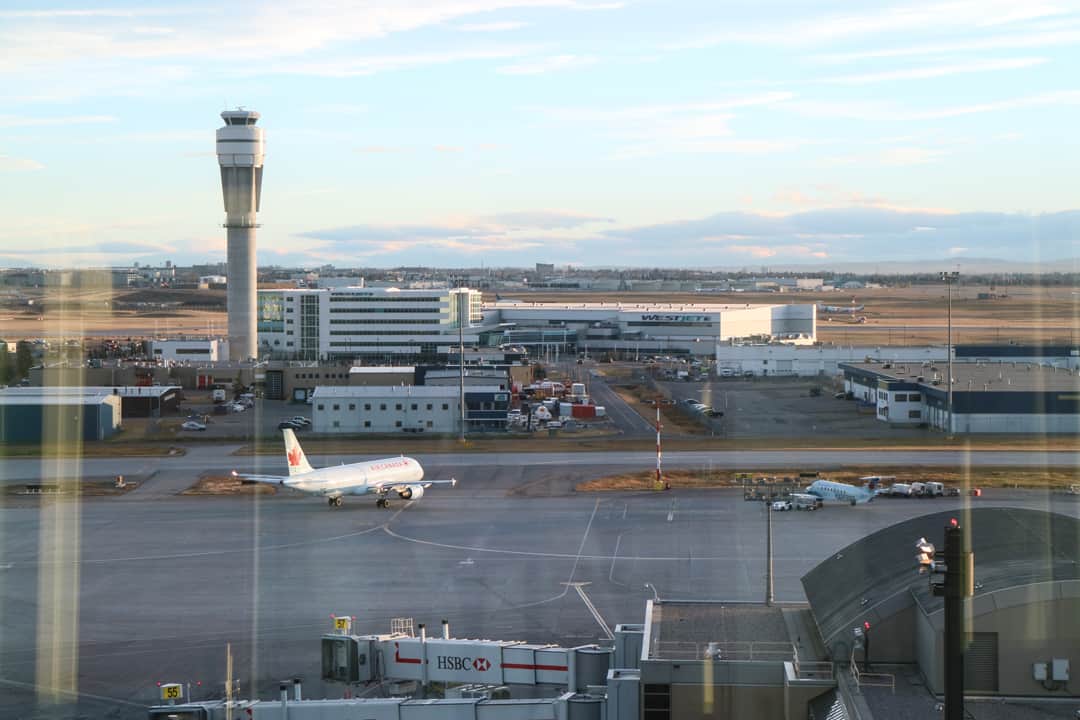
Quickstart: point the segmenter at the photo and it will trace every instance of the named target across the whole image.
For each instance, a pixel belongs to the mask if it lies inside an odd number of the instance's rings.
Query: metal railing
[[[789,642],[771,642],[765,641],[693,642],[653,641],[653,656],[659,658],[682,659],[709,659],[725,661],[757,661],[774,662],[793,661],[796,655],[794,645]]]
[[[850,665],[852,678],[860,689],[865,686],[870,687],[889,687],[891,691],[895,696],[895,676],[887,673],[873,673],[863,672],[859,670],[857,662],[854,657],[854,651],[853,649]]]
[[[794,656],[792,663],[796,678],[802,680],[834,680],[834,667],[832,661],[802,661],[799,656],[797,646],[794,650]]]

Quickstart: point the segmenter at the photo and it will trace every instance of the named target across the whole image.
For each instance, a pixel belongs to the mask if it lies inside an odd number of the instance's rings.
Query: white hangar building
[[[713,357],[717,343],[746,338],[768,338],[803,344],[813,343],[816,338],[816,306],[812,304],[779,304],[771,305],[726,304],[608,303],[539,303],[502,300],[484,305],[485,319],[496,313],[506,343],[528,347],[561,345],[568,349],[623,352],[670,352]]]

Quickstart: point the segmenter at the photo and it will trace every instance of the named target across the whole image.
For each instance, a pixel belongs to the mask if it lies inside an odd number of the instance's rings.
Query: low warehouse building
[[[86,396],[95,397],[104,394],[116,395],[120,401],[120,412],[118,423],[122,418],[145,417],[160,417],[178,414],[183,390],[175,385],[155,386],[53,386],[12,388],[5,391],[12,395],[21,395],[29,398],[40,397]]]
[[[894,363],[920,363],[924,361],[935,361],[944,362],[947,358],[947,349],[943,346],[884,346],[830,345],[748,344],[733,345],[717,344],[715,357],[717,371],[730,370],[736,375],[809,377],[823,375],[832,377],[839,373],[841,364],[871,360]]]
[[[459,388],[450,386],[420,386],[395,385],[391,386],[317,386],[312,395],[312,430],[318,433],[454,433],[458,431],[461,413]],[[506,389],[495,386],[468,386],[465,393],[468,430],[505,428],[511,395]]]
[[[1080,376],[1069,370],[1023,363],[965,363],[953,362],[952,431],[960,433],[1006,433],[1051,434],[1080,432]],[[897,425],[923,425],[942,430],[949,430],[948,392],[946,382],[948,364],[927,362],[916,364],[890,363],[841,363],[846,389],[857,401],[875,405],[878,420]]]
[[[93,393],[77,387],[70,392],[30,393],[25,390],[40,390],[40,388],[13,388],[0,391],[0,442],[37,444],[103,440],[113,435],[121,425],[121,398],[109,389],[96,388]]]

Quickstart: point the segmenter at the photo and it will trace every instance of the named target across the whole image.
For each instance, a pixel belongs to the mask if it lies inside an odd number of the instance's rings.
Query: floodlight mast
[[[946,284],[948,300],[947,305],[947,370],[948,374],[947,383],[947,436],[951,439],[954,433],[955,427],[953,419],[953,357],[951,311],[952,311],[952,286],[959,278],[959,271],[944,271],[940,273],[942,281]]]

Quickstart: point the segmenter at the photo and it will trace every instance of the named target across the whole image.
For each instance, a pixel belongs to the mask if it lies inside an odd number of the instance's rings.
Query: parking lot
[[[282,420],[296,416],[311,418],[311,405],[279,400],[255,399],[253,407],[240,412],[231,411],[231,402],[214,404],[208,391],[186,390],[179,423],[191,415],[207,417],[206,431],[178,431],[181,437],[200,438],[204,436],[214,438],[234,438],[256,436],[275,436],[278,432],[278,425]],[[225,414],[217,414],[219,406],[229,408]]]
[[[743,438],[784,438],[814,436],[824,437],[837,436],[897,440],[916,440],[932,435],[928,430],[912,428],[895,428],[877,420],[872,413],[859,412],[854,401],[833,398],[835,389],[830,382],[809,378],[716,378],[703,382],[659,382],[658,386],[678,402],[694,399],[724,413],[723,417],[701,419],[716,436]],[[810,396],[813,387],[821,388],[820,396]]]

